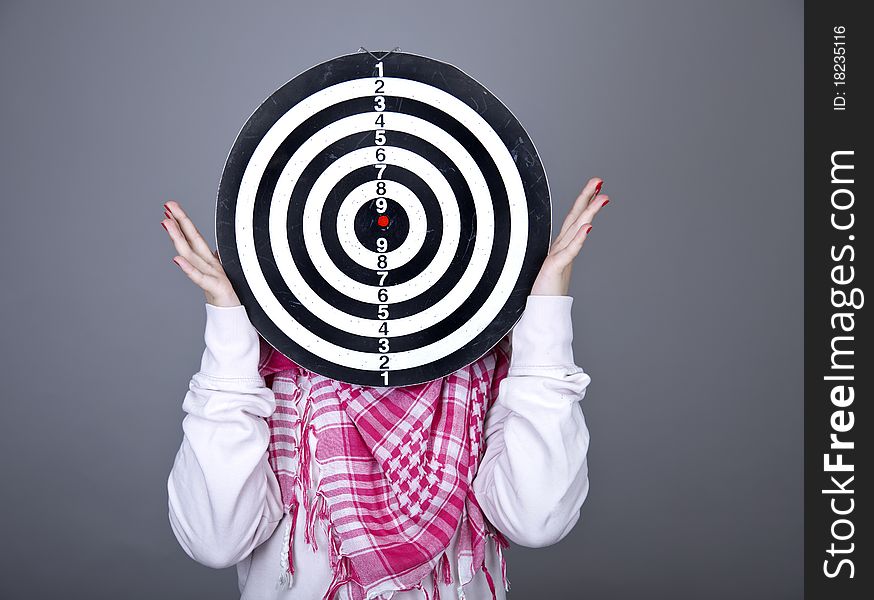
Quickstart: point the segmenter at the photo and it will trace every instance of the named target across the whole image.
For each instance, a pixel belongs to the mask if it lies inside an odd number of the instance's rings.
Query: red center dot
[[[386,215],[382,215],[378,217],[377,224],[381,227],[387,227],[389,223],[389,219]]]

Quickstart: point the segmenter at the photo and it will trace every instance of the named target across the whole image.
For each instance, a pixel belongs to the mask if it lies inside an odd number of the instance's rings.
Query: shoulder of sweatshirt
[[[512,329],[510,367],[512,373],[547,370],[559,370],[569,374],[581,371],[574,361],[573,346],[573,330],[571,312],[574,297],[567,295],[529,295],[522,315]],[[205,303],[207,317],[205,331],[206,348],[201,362],[201,374],[221,379],[247,379],[263,381],[258,372],[260,349],[257,329],[252,325],[244,305],[225,307]]]

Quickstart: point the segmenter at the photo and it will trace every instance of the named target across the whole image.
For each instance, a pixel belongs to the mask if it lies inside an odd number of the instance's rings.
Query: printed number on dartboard
[[[376,78],[374,84],[374,140],[375,148],[374,155],[377,177],[375,182],[376,210],[379,215],[383,215],[388,209],[387,192],[387,181],[383,180],[383,175],[386,168],[385,155],[386,133],[385,118],[385,81],[381,79],[384,75],[382,61],[375,64]],[[388,261],[388,240],[381,235],[376,239],[377,253],[376,272],[379,278],[379,286],[377,294],[377,317],[380,322],[378,343],[379,361],[378,369],[381,371],[384,385],[389,386],[390,360],[389,354],[390,347],[388,335],[389,303],[388,289],[384,287],[389,268]]]

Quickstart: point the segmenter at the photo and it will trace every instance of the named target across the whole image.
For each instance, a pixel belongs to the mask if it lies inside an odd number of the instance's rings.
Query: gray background
[[[545,549],[512,548],[507,556],[512,598],[800,598],[802,579],[802,1],[379,2],[3,2],[0,6],[0,170],[4,209],[0,292],[3,354],[0,454],[3,488],[2,598],[237,598],[235,570],[213,571],[188,559],[174,541],[167,518],[165,482],[181,437],[181,402],[203,349],[204,297],[171,261],[174,253],[160,222],[164,200],[178,199],[205,233],[212,231],[216,189],[228,150],[250,112],[279,85],[316,62],[365,47],[402,49],[452,62],[480,80],[515,112],[536,142],[550,178],[556,214],[562,218],[588,176],[602,176],[612,201],[600,214],[574,270],[575,359],[593,378],[583,405],[591,431],[591,491],[576,529],[561,543]]]

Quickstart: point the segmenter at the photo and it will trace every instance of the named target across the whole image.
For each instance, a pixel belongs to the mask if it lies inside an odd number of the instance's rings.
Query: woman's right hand
[[[203,289],[208,303],[216,306],[227,307],[241,306],[241,304],[219,260],[217,252],[213,252],[191,220],[176,201],[171,200],[164,204],[166,218],[160,222],[168,233],[178,253],[173,260],[193,282]]]

